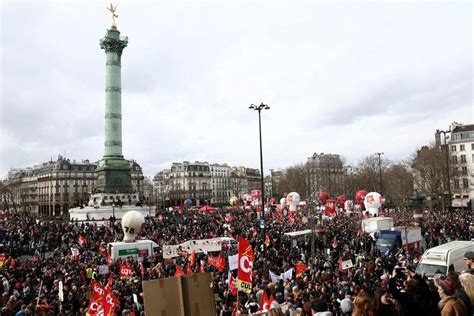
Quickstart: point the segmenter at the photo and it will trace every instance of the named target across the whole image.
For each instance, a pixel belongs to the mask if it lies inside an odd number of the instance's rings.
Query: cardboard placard
[[[147,281],[143,281],[144,301],[146,315],[167,316],[185,316],[183,297],[181,282],[181,277],[168,277],[170,278],[159,279]]]
[[[161,316],[201,316],[216,315],[216,309],[214,299],[213,289],[210,287],[211,283],[211,273],[194,273],[193,274],[147,281],[143,281],[144,301],[146,315]]]
[[[189,275],[183,275],[181,280],[185,313],[186,316],[203,316],[216,315],[216,309],[214,299],[213,289],[211,287],[211,277],[210,273],[194,273]]]

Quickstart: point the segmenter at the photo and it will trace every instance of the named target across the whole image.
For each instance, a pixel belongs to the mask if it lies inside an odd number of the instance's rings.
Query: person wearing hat
[[[438,306],[441,311],[441,316],[446,316],[450,315],[455,316],[468,316],[467,310],[465,304],[460,299],[456,298],[455,293],[456,289],[454,285],[449,279],[439,281],[438,286],[438,293],[441,299],[438,304]]]
[[[474,251],[469,251],[464,254],[464,261],[467,266],[467,268],[468,272],[473,273],[474,273]]]

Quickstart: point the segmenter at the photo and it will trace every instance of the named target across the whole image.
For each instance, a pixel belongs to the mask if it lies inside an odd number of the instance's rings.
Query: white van
[[[153,255],[154,251],[158,246],[154,241],[148,240],[137,240],[134,242],[113,242],[107,244],[107,250],[114,262],[120,258],[124,259],[128,257],[132,257],[139,262],[143,261],[143,258]]]
[[[420,275],[424,275],[431,279],[435,276],[433,275],[440,273],[445,275],[452,271],[460,272],[467,269],[467,267],[463,260],[465,252],[474,250],[474,241],[453,241],[429,249],[425,251],[416,269],[416,273]]]

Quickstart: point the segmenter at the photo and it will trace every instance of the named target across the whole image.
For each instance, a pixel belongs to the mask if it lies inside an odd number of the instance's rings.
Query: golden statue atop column
[[[116,23],[115,18],[118,18],[118,15],[116,13],[117,7],[118,5],[113,6],[111,2],[110,7],[107,7],[107,11],[108,10],[111,12],[112,16],[113,23],[112,24],[112,29],[117,29],[117,27]]]

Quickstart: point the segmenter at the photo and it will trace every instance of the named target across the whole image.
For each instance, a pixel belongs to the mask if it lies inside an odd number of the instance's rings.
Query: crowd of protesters
[[[266,237],[262,232],[256,213],[252,210],[236,209],[219,209],[213,212],[158,210],[155,217],[147,219],[139,237],[153,240],[159,245],[178,244],[188,240],[227,236],[235,238],[242,236],[250,242],[254,251],[255,261],[253,267],[253,289],[251,293],[238,292],[238,300],[228,289],[228,264],[221,272],[207,262],[208,253],[199,253],[190,270],[211,272],[217,315],[246,315],[260,311],[262,295],[274,298],[268,315],[472,315],[474,303],[474,271],[468,270],[462,274],[452,273],[429,281],[414,272],[423,251],[401,249],[394,253],[380,254],[372,237],[360,233],[360,222],[364,214],[339,214],[334,219],[323,220],[308,209],[293,213],[280,210],[266,213]],[[190,263],[186,255],[172,260],[163,258],[160,247],[154,255],[145,258],[142,265],[131,258],[125,260],[135,271],[126,279],[119,278],[119,261],[111,264],[103,250],[107,242],[120,241],[123,236],[118,220],[107,226],[17,215],[4,215],[0,228],[1,253],[5,255],[3,265],[0,269],[0,315],[86,315],[92,291],[90,284],[92,279],[105,285],[110,275],[113,279],[112,289],[120,304],[117,315],[144,315],[142,281],[175,275],[177,265],[184,267]],[[472,212],[461,210],[449,211],[431,210],[425,212],[423,220],[419,221],[427,248],[455,240],[471,240],[473,236],[472,227]],[[294,241],[285,236],[285,232],[304,230],[317,222],[323,229],[309,238]],[[395,211],[385,215],[393,217],[396,225],[413,226],[413,211]],[[269,272],[279,275],[293,268],[298,263],[309,267],[300,274],[274,282],[269,276]],[[474,252],[467,252],[466,270],[469,264],[474,268]],[[354,267],[342,270],[340,262],[350,260]],[[221,254],[225,259],[236,249],[224,248]],[[59,300],[59,281],[63,284],[63,301]],[[109,266],[108,272],[102,273],[98,267]],[[80,254],[72,255],[70,248],[77,248]]]

